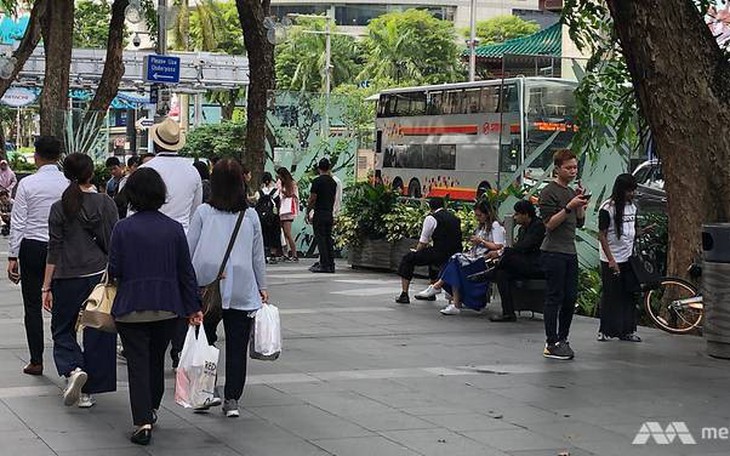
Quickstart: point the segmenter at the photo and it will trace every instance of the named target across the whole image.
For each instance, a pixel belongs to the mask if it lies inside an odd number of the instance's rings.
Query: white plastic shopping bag
[[[271,304],[264,304],[255,314],[249,352],[252,359],[265,360],[273,361],[277,359],[281,353],[282,349],[281,328],[278,308]]]
[[[219,357],[219,349],[208,344],[204,330],[201,326],[196,337],[196,326],[190,326],[187,333],[176,374],[175,399],[176,403],[186,408],[203,409],[207,408],[213,400],[216,380],[216,374]]]

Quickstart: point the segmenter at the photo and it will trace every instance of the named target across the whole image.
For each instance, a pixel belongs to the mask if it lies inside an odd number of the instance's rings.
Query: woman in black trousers
[[[43,307],[52,313],[51,326],[53,338],[53,356],[59,375],[67,378],[67,386],[63,393],[63,401],[66,406],[77,405],[81,408],[88,408],[94,405],[92,394],[116,391],[115,335],[87,327],[83,332],[83,351],[77,342],[76,321],[81,308],[94,287],[100,282],[107,263],[107,252],[112,229],[117,220],[116,204],[106,195],[97,193],[92,183],[94,168],[91,158],[85,154],[73,153],[65,157],[63,164],[64,175],[71,181],[61,199],[51,206],[49,217],[49,240],[45,275],[42,289]]]
[[[112,311],[122,342],[127,363],[131,409],[136,429],[131,437],[131,442],[143,445],[149,444],[164,391],[164,366],[165,352],[180,317],[187,317],[190,323],[198,325],[202,322],[201,301],[184,231],[181,224],[159,212],[166,199],[166,187],[160,175],[152,168],[141,168],[130,177],[125,187],[130,206],[136,213],[117,224],[112,235],[109,262],[109,275],[119,283]]]

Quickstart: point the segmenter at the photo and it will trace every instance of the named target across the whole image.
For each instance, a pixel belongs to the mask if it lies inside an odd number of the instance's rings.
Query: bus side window
[[[497,112],[498,104],[498,87],[491,86],[489,87],[483,87],[481,90],[481,95],[480,112],[485,113],[493,113]]]
[[[503,86],[501,91],[502,93],[500,109],[501,112],[519,112],[518,95],[517,89],[516,85]]]
[[[465,109],[466,113],[470,114],[480,112],[480,89],[467,89],[464,91]]]
[[[460,114],[464,113],[464,94],[463,90],[455,90],[447,92],[447,96],[448,112],[443,112],[446,114]]]
[[[426,96],[425,92],[415,92],[410,94],[409,95],[411,100],[410,105],[410,116],[420,116],[425,115],[426,111]]]
[[[423,160],[424,168],[429,169],[439,169],[440,162],[439,149],[440,146],[436,144],[423,144]]]
[[[433,92],[429,94],[429,99],[427,111],[428,115],[439,115],[443,113],[443,92]]]
[[[391,95],[386,95],[385,113],[385,117],[392,117],[396,115],[396,102],[397,96],[393,94]]]
[[[456,170],[456,145],[441,145],[439,152],[439,168],[445,170]]]
[[[424,168],[422,145],[420,144],[411,144],[407,146],[407,153],[406,164],[406,168]]]

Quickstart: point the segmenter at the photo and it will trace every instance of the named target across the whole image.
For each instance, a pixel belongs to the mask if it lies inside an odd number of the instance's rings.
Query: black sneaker
[[[513,313],[514,314],[509,314],[498,316],[493,316],[488,319],[493,322],[516,322],[517,318],[515,314]]]
[[[575,354],[567,340],[563,340],[558,342],[558,345],[562,347],[562,349],[569,357],[569,359],[573,359],[575,355]]]
[[[562,360],[569,360],[573,358],[565,349],[565,345],[559,343],[557,344],[546,344],[542,355],[546,358]]]
[[[402,292],[395,300],[396,303],[403,304],[410,304],[410,301],[408,293],[404,292]]]

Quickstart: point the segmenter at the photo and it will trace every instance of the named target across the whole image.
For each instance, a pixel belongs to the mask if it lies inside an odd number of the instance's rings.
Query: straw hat
[[[185,136],[181,131],[178,123],[169,118],[165,118],[163,121],[150,127],[149,133],[154,143],[165,150],[172,151],[177,151],[183,148],[186,142]]]

